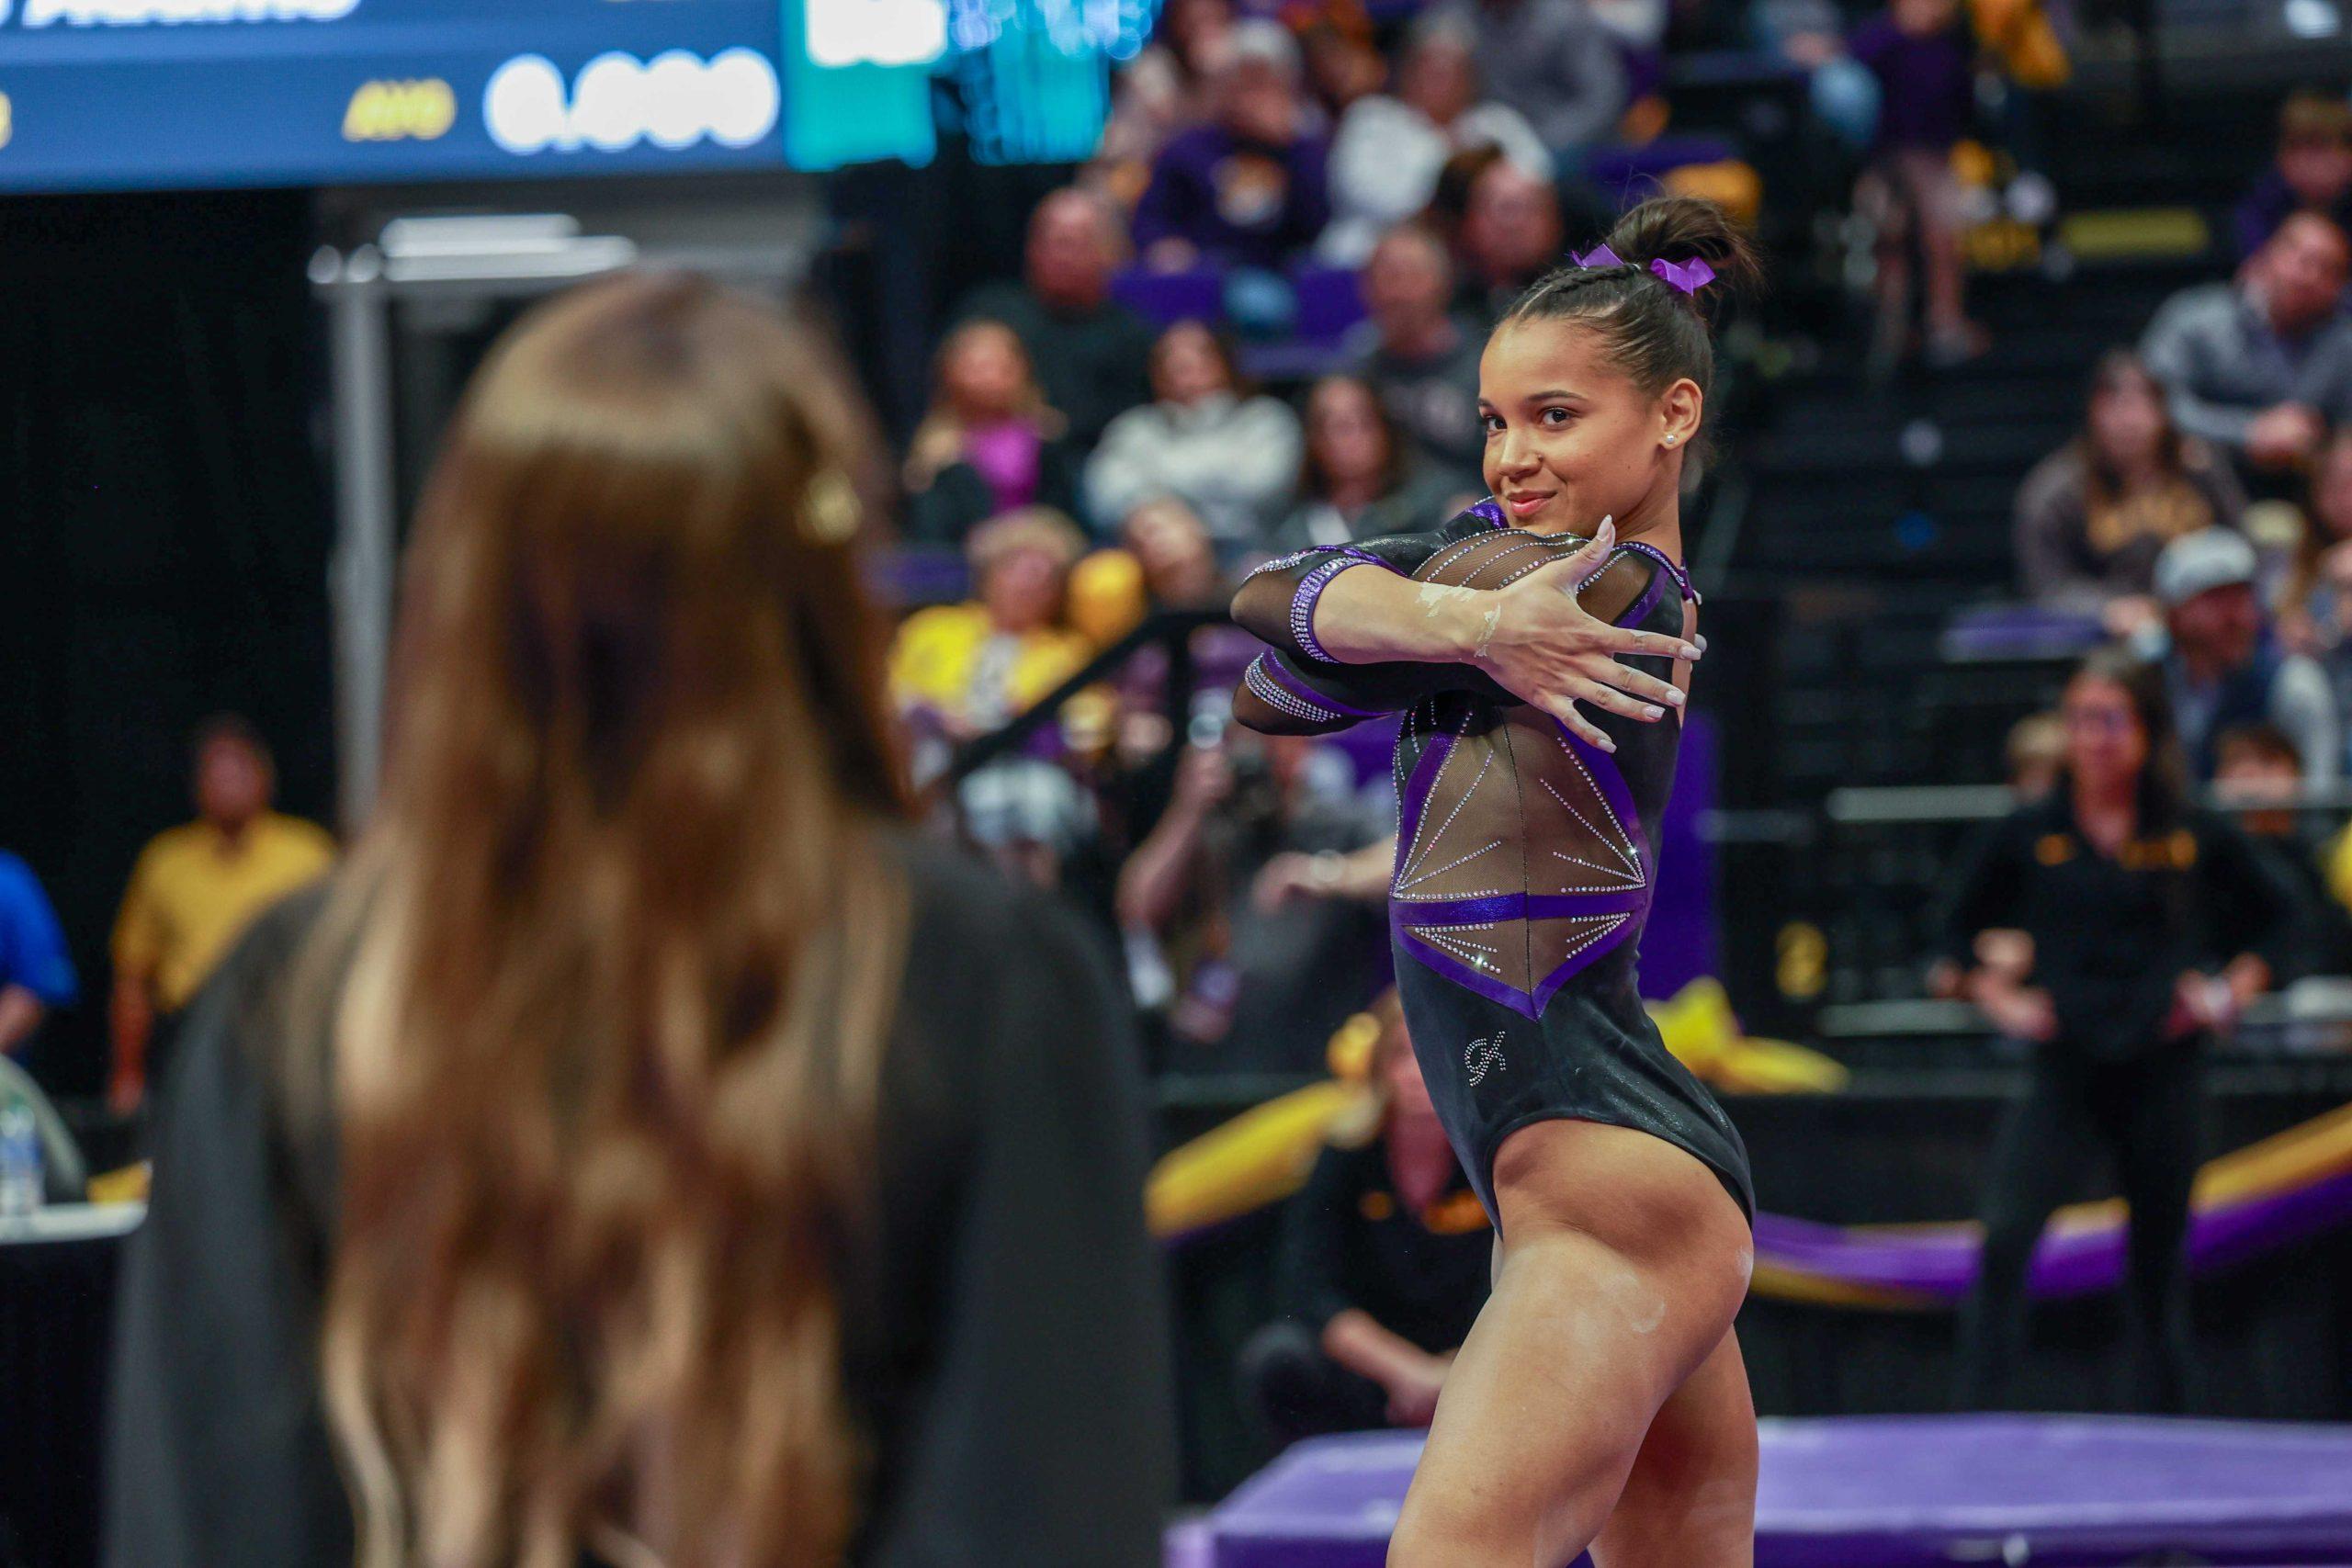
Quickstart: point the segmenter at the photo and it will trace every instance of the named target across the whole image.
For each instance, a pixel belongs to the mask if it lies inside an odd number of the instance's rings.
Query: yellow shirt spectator
[[[233,844],[218,826],[203,819],[166,830],[149,842],[136,863],[113,934],[112,953],[117,969],[152,974],[153,1001],[163,1011],[175,1011],[187,1002],[253,919],[283,896],[323,875],[333,863],[335,844],[325,829],[300,819],[266,811],[248,823]]]
[[[1092,647],[1082,635],[1049,626],[1017,633],[1000,632],[984,604],[967,604],[928,607],[910,615],[899,629],[890,655],[890,685],[902,705],[933,710],[959,728],[991,728],[1029,707],[1078,671],[1092,654]]]
[[[900,712],[928,715],[954,739],[992,731],[1028,709],[1080,669],[1096,652],[1092,642],[1063,623],[1069,571],[1084,550],[1083,536],[1068,517],[1045,507],[1027,507],[983,522],[966,542],[976,591],[972,602],[918,610],[900,626],[889,654],[888,680]],[[1080,750],[1091,750],[1107,740],[1111,699],[1098,688],[1074,697],[1061,714],[1065,739]]]

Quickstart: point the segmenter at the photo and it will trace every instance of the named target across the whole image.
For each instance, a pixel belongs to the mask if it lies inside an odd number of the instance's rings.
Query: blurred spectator
[[[79,995],[78,980],[56,914],[32,869],[17,856],[0,850],[0,1055],[13,1055],[22,1051],[51,1010],[72,1006]]]
[[[1340,1127],[1283,1212],[1275,1281],[1283,1317],[1252,1336],[1238,1358],[1248,1402],[1282,1440],[1342,1430],[1428,1425],[1448,1367],[1488,1292],[1493,1238],[1487,1218],[1463,1177],[1432,1105],[1392,990],[1373,1010],[1383,1025],[1368,1073],[1374,1101],[1362,1126]]]
[[[2328,426],[2352,416],[2352,327],[2342,303],[2352,255],[2345,232],[2327,218],[2301,212],[2287,219],[2242,270],[2239,280],[2197,286],[2177,294],[2158,310],[2143,340],[2143,354],[2149,369],[2167,387],[2174,421],[2185,433],[2207,440],[2259,470],[2300,466],[2316,450]]]
[[[1205,608],[1220,604],[1227,592],[1204,525],[1184,502],[1163,496],[1139,505],[1123,524],[1118,546],[1096,551],[1079,563],[1071,577],[1071,622],[1098,647],[1107,647],[1158,610]]]
[[[1205,123],[1212,113],[1209,85],[1213,68],[1228,45],[1234,20],[1231,0],[1167,0],[1149,42],[1118,75],[1111,111],[1094,166],[1104,173],[1112,195],[1123,207],[1132,208],[1144,190],[1153,164],[1167,143],[1178,134]]]
[[[1152,337],[1150,323],[1110,296],[1110,283],[1125,242],[1117,220],[1101,197],[1076,186],[1046,195],[1030,217],[1022,280],[1001,280],[980,287],[964,304],[965,318],[999,320],[1012,329],[1026,348],[1046,400],[1067,420],[1069,438],[1080,448],[1091,447],[1113,417],[1149,398],[1146,366]]]
[[[1668,0],[1587,0],[1596,21],[1611,36],[1631,61],[1656,57],[1662,47],[1673,14]],[[1643,82],[1644,73],[1637,67],[1634,72],[1635,95],[1657,83],[1654,75]]]
[[[1083,549],[1083,536],[1067,515],[1035,506],[990,519],[973,531],[966,544],[977,596],[969,603],[919,609],[899,626],[889,654],[889,687],[898,705],[922,728],[955,742],[1002,727],[1081,668],[1093,652],[1088,641],[1062,625],[1067,574]]]
[[[1481,101],[1472,38],[1456,22],[1442,17],[1416,26],[1397,63],[1394,94],[1360,98],[1340,120],[1330,153],[1332,220],[1317,248],[1320,258],[1335,265],[1361,266],[1384,231],[1426,209],[1446,159],[1465,146],[1492,145],[1536,179],[1551,179],[1552,158],[1522,116],[1500,103]]]
[[[1287,852],[1340,854],[1376,840],[1386,830],[1384,813],[1357,795],[1346,760],[1308,739],[1264,736],[1227,726],[1221,738],[1183,747],[1170,802],[1121,871],[1116,903],[1140,997],[1169,998],[1170,1070],[1306,1072],[1318,1068],[1329,1035],[1378,989],[1385,955],[1378,903],[1288,899],[1262,908],[1252,886],[1268,864]]]
[[[2200,442],[2184,436],[2170,422],[2162,389],[2135,354],[2119,349],[2104,355],[2093,374],[2083,428],[2073,440],[2034,467],[2018,493],[2015,527],[2020,590],[2030,600],[2054,608],[2101,615],[2111,635],[2132,636],[2161,618],[2151,594],[2156,557],[2172,539],[2215,525],[2235,528],[2245,498],[2228,466]]]
[[[198,730],[193,753],[196,820],[157,835],[138,857],[111,937],[114,980],[109,1015],[115,1056],[108,1100],[124,1113],[139,1105],[150,1080],[161,1080],[185,1008],[252,920],[281,897],[323,875],[334,860],[334,842],[322,828],[271,810],[275,782],[273,760],[258,734],[241,718],[222,716]]]
[[[1092,799],[1066,767],[1038,757],[1013,757],[978,768],[960,781],[956,790],[957,816],[969,840],[1009,875],[1043,888],[1078,894],[1078,885],[1091,879],[1082,874],[1080,862],[1097,849],[1097,818]]]
[[[1149,367],[1156,400],[1114,418],[1084,470],[1089,513],[1105,529],[1115,527],[1143,502],[1168,495],[1183,501],[1202,518],[1224,554],[1261,547],[1287,503],[1300,462],[1300,434],[1296,416],[1277,399],[1245,393],[1229,351],[1212,331],[1198,321],[1179,321],[1163,332],[1150,352]]]
[[[1457,478],[1427,470],[1417,464],[1383,403],[1367,383],[1357,376],[1335,375],[1320,378],[1310,390],[1306,405],[1305,452],[1299,480],[1299,502],[1275,536],[1275,548],[1284,550],[1330,545],[1434,526],[1480,493]]]
[[[2335,431],[2315,457],[2297,547],[2278,589],[2275,609],[2282,637],[2292,649],[2326,658],[2344,652],[2352,626],[2352,426]]]
[[[1259,875],[1252,896],[1261,908],[1272,910],[1295,899],[1379,901],[1386,898],[1395,871],[1397,839],[1394,831],[1352,852],[1335,856],[1295,852],[1273,858]]]
[[[1616,42],[1583,0],[1445,0],[1430,15],[1464,30],[1475,40],[1476,67],[1489,95],[1525,117],[1547,149],[1558,154],[1609,139],[1629,96],[1624,65]]]
[[[1457,243],[1462,279],[1457,290],[1457,302],[1484,323],[1498,320],[1526,288],[1562,262],[1562,225],[1558,194],[1549,183],[1535,177],[1504,157],[1488,162],[1471,183]]]
[[[1671,0],[1586,0],[1595,19],[1615,42],[1624,67],[1628,109],[1620,121],[1620,134],[1628,141],[1639,142],[1656,136],[1668,121],[1663,96],[1666,34],[1672,17]]]
[[[1220,722],[1234,689],[1262,645],[1245,630],[1221,618],[1193,629],[1179,647],[1155,643],[1137,649],[1118,675],[1120,761],[1137,773],[1120,782],[1118,808],[1125,817],[1150,816],[1165,804],[1174,759],[1166,755],[1175,738],[1175,724],[1196,716]],[[1231,592],[1204,524],[1189,507],[1174,498],[1160,498],[1137,506],[1122,527],[1123,549],[1098,553],[1088,565],[1116,556],[1135,572],[1136,604],[1129,626],[1152,611],[1223,610]]]
[[[1431,231],[1416,223],[1392,229],[1374,247],[1361,283],[1369,318],[1351,333],[1351,370],[1372,386],[1421,458],[1474,483],[1482,468],[1485,438],[1476,402],[1483,341],[1453,315],[1453,270],[1444,245]]]
[[[2215,527],[2175,540],[2159,556],[2154,574],[2155,595],[2165,609],[2167,642],[2162,663],[2185,756],[2196,780],[2211,781],[2218,762],[2214,742],[2222,732],[2244,724],[2267,720],[2289,737],[2313,783],[2333,783],[2339,771],[2338,720],[2325,674],[2312,659],[2281,651],[2273,639],[2254,585],[2258,566],[2253,547],[2240,534]]]
[[[2280,949],[2282,983],[2308,976],[2352,974],[2352,918],[2330,892],[2322,866],[2327,839],[2321,818],[2297,809],[2304,792],[2303,768],[2293,741],[2275,725],[2256,721],[2224,731],[2214,743],[2217,761],[2213,783],[2218,804],[2229,811],[2258,852],[2269,859],[2277,879],[2295,892],[2295,910]]]
[[[1203,265],[1272,267],[1315,243],[1329,217],[1327,143],[1304,123],[1297,48],[1277,23],[1252,21],[1236,25],[1211,77],[1212,120],[1175,135],[1160,152],[1135,214],[1135,238],[1148,266],[1179,270]]]
[[[2045,798],[2059,780],[2065,759],[2065,735],[2063,720],[2056,713],[2044,711],[2026,716],[2013,726],[2005,740],[2006,778],[2012,795],[2020,806]]]
[[[1174,498],[1159,498],[1138,506],[1128,517],[1122,530],[1123,542],[1140,566],[1148,602],[1152,609],[1200,608],[1222,603],[1230,593],[1204,525],[1187,504]]]
[[[2310,90],[2291,94],[2281,107],[2276,162],[2255,184],[2233,213],[2232,231],[2238,256],[2249,259],[2267,242],[2288,217],[2301,210],[2327,217],[2340,228],[2352,227],[2352,107],[2341,97]]]
[[[1985,349],[1984,333],[1965,316],[1962,194],[1951,164],[1952,149],[1966,134],[1974,108],[1973,51],[1955,0],[1891,0],[1886,10],[1857,29],[1849,42],[1849,53],[1878,78],[1881,104],[1871,164],[1863,183],[1862,202],[1881,231],[1877,280],[1880,315],[1878,357],[1888,362],[1898,355],[1911,310],[1912,260],[1915,249],[1925,273],[1926,356],[1930,364],[1948,365],[1973,357]]]
[[[1846,51],[1844,15],[1834,0],[1752,0],[1748,13],[1749,32],[1757,45],[1807,74],[1810,106],[1815,117],[1850,149],[1860,152],[1871,145],[1876,130],[1882,93],[1875,73]]]
[[[1348,5],[1322,6],[1300,27],[1293,23],[1300,42],[1306,85],[1329,123],[1337,124],[1356,102],[1380,90],[1388,78],[1388,63],[1372,43],[1370,20],[1351,0]]]
[[[976,525],[989,517],[1036,503],[1067,507],[1073,500],[1075,465],[1062,441],[1066,422],[1045,400],[1019,335],[1002,321],[973,319],[951,332],[935,355],[933,405],[910,441],[905,478],[908,499],[905,534],[912,541],[958,545]]]

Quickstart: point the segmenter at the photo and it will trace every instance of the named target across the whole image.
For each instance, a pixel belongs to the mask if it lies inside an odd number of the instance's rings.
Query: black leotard
[[[1604,754],[1467,665],[1442,663],[1343,664],[1327,658],[1313,636],[1313,605],[1333,577],[1363,565],[1433,582],[1492,589],[1582,547],[1587,539],[1509,529],[1489,500],[1432,532],[1298,553],[1270,563],[1246,581],[1235,601],[1236,619],[1272,646],[1246,671],[1235,715],[1252,728],[1280,733],[1329,733],[1381,713],[1404,712],[1396,754],[1400,837],[1389,906],[1397,981],[1415,1049],[1435,1103],[1480,1200],[1498,1222],[1491,1180],[1495,1153],[1510,1132],[1536,1121],[1569,1117],[1637,1129],[1668,1141],[1703,1161],[1752,1217],[1753,1194],[1744,1145],[1713,1098],[1666,1049],[1635,988],[1636,954],[1657,874],[1648,825],[1657,821],[1669,792],[1680,731],[1676,718],[1646,724],[1589,709],[1618,750]],[[1588,610],[1619,625],[1681,636],[1692,591],[1683,571],[1653,547],[1624,543],[1577,594]],[[1670,679],[1671,661],[1640,658],[1628,662]]]

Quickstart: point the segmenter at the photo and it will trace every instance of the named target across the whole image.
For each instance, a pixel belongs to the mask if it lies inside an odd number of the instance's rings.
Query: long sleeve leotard
[[[1593,713],[1618,750],[1603,753],[1467,664],[1407,662],[1345,664],[1329,658],[1314,637],[1314,605],[1332,580],[1348,570],[1385,570],[1429,582],[1492,590],[1576,551],[1589,540],[1508,528],[1493,502],[1483,502],[1435,531],[1299,553],[1270,563],[1245,581],[1235,601],[1235,617],[1271,646],[1248,669],[1235,705],[1240,722],[1271,733],[1327,734],[1382,714],[1402,714],[1395,757],[1400,835],[1389,900],[1392,945],[1406,1016],[1428,1085],[1475,1190],[1499,1225],[1491,1177],[1496,1152],[1511,1131],[1536,1121],[1568,1117],[1634,1128],[1672,1142],[1708,1165],[1749,1214],[1755,1206],[1746,1155],[1738,1134],[1711,1095],[1666,1049],[1636,991],[1636,954],[1657,874],[1648,827],[1658,820],[1670,788],[1680,731],[1675,716],[1651,725]],[[1623,543],[1577,592],[1587,611],[1620,626],[1683,636],[1696,596],[1680,567],[1650,545]],[[1671,679],[1668,660],[1636,660],[1637,666]]]

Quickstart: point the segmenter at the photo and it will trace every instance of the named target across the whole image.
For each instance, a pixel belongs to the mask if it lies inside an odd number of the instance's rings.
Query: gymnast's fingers
[[[1608,712],[1640,722],[1655,722],[1664,716],[1665,709],[1597,682],[1585,682],[1575,694],[1576,699]]]
[[[1620,626],[1607,626],[1594,633],[1591,639],[1595,647],[1615,655],[1668,658],[1695,662],[1702,651],[1696,644],[1667,634],[1638,631]]]
[[[1671,683],[1612,660],[1602,660],[1584,672],[1596,682],[1627,694],[1644,702],[1679,708],[1685,705],[1684,694]]]
[[[1615,752],[1615,743],[1602,731],[1583,716],[1568,697],[1546,697],[1539,705],[1566,728],[1588,744],[1605,752]]]

